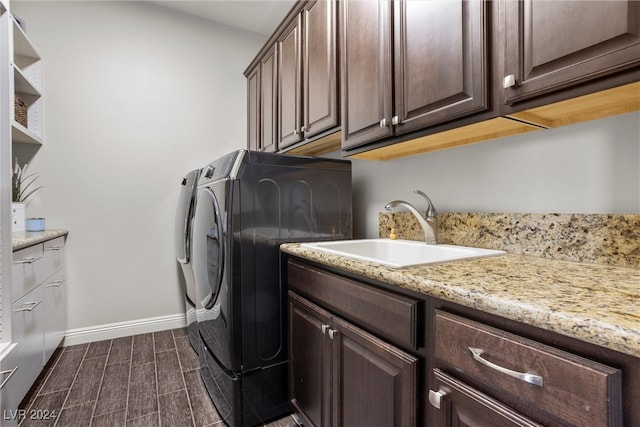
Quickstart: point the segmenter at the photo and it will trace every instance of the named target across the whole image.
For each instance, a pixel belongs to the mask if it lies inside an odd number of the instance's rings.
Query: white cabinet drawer
[[[0,354],[0,407],[1,411],[0,424],[4,427],[13,427],[18,425],[18,406],[20,402],[17,398],[17,394],[15,390],[18,379],[20,368],[20,361],[16,349],[18,344],[13,344]]]
[[[66,270],[62,269],[41,284],[44,302],[43,303],[43,313],[45,322],[44,329],[44,364],[46,364],[58,346],[64,338],[66,327],[67,299]]]
[[[12,301],[15,301],[37,286],[43,280],[45,272],[42,271],[42,259],[44,255],[43,243],[32,246],[13,252],[12,273]]]
[[[44,252],[42,261],[43,267],[43,272],[46,276],[41,279],[46,280],[54,274],[61,270],[65,265],[65,237],[63,236],[42,243]]]
[[[16,354],[16,360],[20,360],[20,367],[14,376],[15,384],[12,392],[19,403],[36,379],[43,368],[43,335],[44,331],[43,302],[42,286],[38,286],[33,290],[12,305],[12,321],[13,341],[19,344],[14,350]]]

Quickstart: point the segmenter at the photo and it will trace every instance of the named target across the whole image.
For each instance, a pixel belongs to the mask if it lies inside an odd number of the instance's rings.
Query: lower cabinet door
[[[416,425],[417,413],[417,371],[418,359],[339,318],[333,318],[333,328],[329,336],[333,341],[334,362],[333,375],[334,426],[407,427]]]
[[[290,363],[290,387],[291,401],[297,413],[304,418],[305,426],[326,427],[331,426],[331,341],[327,337],[331,314],[293,292],[289,292],[289,341]]]
[[[66,328],[66,316],[67,308],[65,270],[61,270],[50,278],[40,285],[44,297],[43,306],[44,316],[46,320],[44,324],[44,358],[43,363],[46,364],[64,337]]]
[[[444,373],[438,369],[434,369],[436,390],[429,390],[429,402],[435,409],[435,425],[446,427],[542,427],[542,425],[531,420],[492,398],[470,387],[464,383]]]

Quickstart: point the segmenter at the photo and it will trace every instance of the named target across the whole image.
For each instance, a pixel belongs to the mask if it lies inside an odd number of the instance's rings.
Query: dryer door
[[[192,261],[195,275],[197,303],[197,319],[201,335],[205,345],[216,359],[225,367],[230,370],[236,369],[234,361],[233,348],[229,340],[233,335],[232,326],[229,321],[227,304],[229,299],[227,279],[225,275],[225,259],[227,244],[226,240],[224,195],[225,181],[218,183],[212,183],[209,187],[200,188],[198,192],[194,225]]]

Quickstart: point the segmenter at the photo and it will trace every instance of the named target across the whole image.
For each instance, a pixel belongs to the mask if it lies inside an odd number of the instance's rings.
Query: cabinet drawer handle
[[[321,327],[321,329],[324,336],[326,334],[328,329],[329,329],[329,326],[327,324],[323,324]]]
[[[24,304],[30,304],[30,306],[28,307],[24,307],[16,310],[13,312],[20,312],[27,311],[31,312],[34,308],[42,302],[42,300],[38,300],[37,302],[29,302]]]
[[[31,264],[38,260],[42,258],[42,256],[38,257],[29,257],[14,261],[15,264]]]
[[[64,282],[64,280],[58,280],[46,285],[46,287],[50,288],[52,287],[56,287],[56,288],[61,286]]]
[[[380,128],[383,128],[387,126],[387,123],[386,118],[384,118],[380,120],[379,125]]]
[[[51,247],[46,247],[45,249],[54,251],[58,251],[62,249],[64,247],[60,246],[49,246]]]
[[[19,366],[17,366],[11,370],[1,371],[0,370],[0,375],[7,375],[4,379],[0,384],[0,391],[15,373],[18,370]]]
[[[502,373],[528,383],[539,386],[543,386],[543,377],[536,375],[527,373],[523,373],[515,371],[502,367],[487,360],[480,356],[484,353],[483,349],[468,347],[474,359],[483,365]]]
[[[335,331],[334,329],[328,329],[328,335],[330,339],[334,339],[334,335]]]
[[[515,75],[513,74],[512,74],[505,76],[503,79],[503,88],[506,89],[512,87],[516,85]]]
[[[446,396],[446,391],[442,389],[440,389],[436,392],[432,390],[429,390],[429,393],[428,398],[431,405],[437,409],[441,409],[442,398]]]
[[[400,124],[399,117],[397,115],[392,117],[392,122],[391,120],[392,125],[396,125]]]

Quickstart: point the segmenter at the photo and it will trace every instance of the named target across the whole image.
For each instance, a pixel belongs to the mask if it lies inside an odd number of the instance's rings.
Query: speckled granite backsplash
[[[545,258],[640,268],[640,214],[504,214],[446,213],[438,215],[438,243],[506,250],[510,253],[537,256]],[[408,212],[381,213],[379,215],[379,235],[384,238],[389,236],[391,228],[395,228],[398,239],[424,240],[423,231],[414,216]]]

